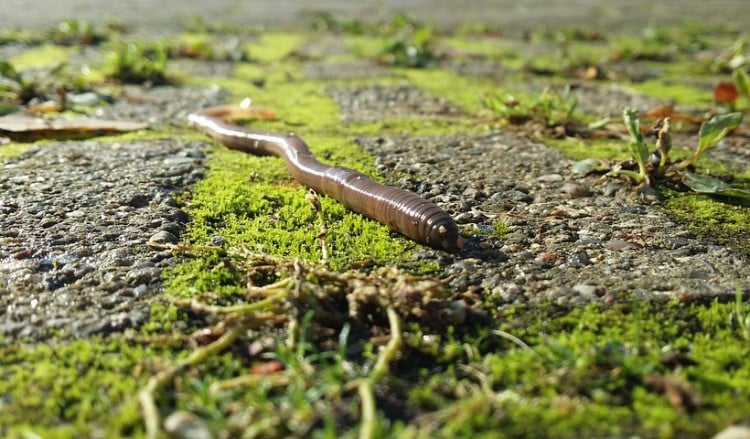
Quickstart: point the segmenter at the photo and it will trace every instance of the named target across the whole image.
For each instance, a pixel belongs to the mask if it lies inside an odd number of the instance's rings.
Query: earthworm
[[[229,148],[256,155],[271,155],[283,158],[290,173],[296,181],[318,192],[336,199],[350,209],[371,218],[416,241],[440,249],[452,252],[460,251],[463,246],[463,240],[454,221],[449,214],[435,204],[411,192],[377,183],[362,173],[348,168],[331,166],[320,163],[311,153],[307,144],[299,137],[292,133],[285,134],[248,129],[228,122],[242,108],[229,106],[213,106],[188,115],[189,124]],[[255,107],[255,112],[266,118],[272,118],[273,112]]]

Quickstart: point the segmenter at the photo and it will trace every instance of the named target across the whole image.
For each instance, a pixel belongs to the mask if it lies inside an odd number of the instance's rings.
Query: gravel
[[[733,296],[738,283],[744,291],[750,288],[750,267],[743,258],[730,248],[696,238],[687,228],[675,222],[657,206],[640,200],[632,186],[612,180],[606,184],[595,185],[596,177],[585,178],[572,174],[572,161],[555,150],[509,133],[497,132],[484,135],[358,137],[357,142],[376,156],[376,167],[387,175],[395,176],[390,183],[419,193],[437,203],[451,213],[458,223],[473,233],[461,255],[425,250],[417,256],[422,259],[438,260],[444,267],[444,274],[457,274],[451,287],[494,296],[499,303],[551,302],[573,307],[593,300],[612,300],[621,293],[631,293],[643,300],[692,299]],[[348,99],[356,103],[363,94],[376,94],[382,91],[384,100],[398,92],[381,88],[364,87],[364,91],[352,91]],[[359,118],[357,105],[348,103],[346,93],[338,89],[334,97],[344,110],[353,111],[349,118]],[[502,222],[509,229],[502,239],[492,235]],[[400,94],[421,101],[419,94]],[[408,107],[409,102],[398,103]]]
[[[343,122],[372,122],[391,118],[408,117],[417,117],[454,116],[460,114],[460,110],[446,100],[428,95],[419,88],[409,85],[403,85],[392,87],[374,85],[363,87],[330,87],[329,92],[341,109],[341,117]]]
[[[172,195],[202,177],[204,154],[199,143],[154,140],[116,143],[86,142],[53,142],[31,150],[22,157],[6,164],[0,179],[0,335],[35,339],[54,333],[78,336],[122,330],[142,323],[148,316],[148,298],[159,290],[161,269],[173,263],[170,253],[150,250],[146,245],[149,239],[165,243],[175,243],[188,218],[176,205]]]

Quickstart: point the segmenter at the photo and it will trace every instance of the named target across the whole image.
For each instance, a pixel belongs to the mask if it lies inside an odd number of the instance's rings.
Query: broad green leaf
[[[728,133],[739,125],[742,120],[743,114],[740,112],[733,112],[731,113],[716,115],[702,125],[699,132],[699,143],[698,150],[700,154],[707,149],[716,146]]]
[[[632,155],[638,163],[641,174],[645,175],[645,164],[648,159],[649,153],[647,145],[644,143],[640,128],[640,121],[637,114],[634,110],[628,108],[623,111],[623,119],[631,137],[631,141],[629,145]]]
[[[631,137],[631,141],[637,143],[643,143],[642,135],[640,129],[640,121],[637,112],[627,107],[623,112],[623,118],[625,125],[629,132]]]
[[[695,192],[709,194],[726,196],[746,199],[750,200],[750,191],[730,187],[726,182],[709,176],[700,174],[685,173],[683,181],[689,188]]]
[[[20,82],[21,78],[14,67],[10,62],[4,60],[0,60],[0,77],[4,77],[16,82]]]
[[[733,71],[733,79],[739,93],[746,99],[750,100],[750,78],[743,68],[738,68]]]

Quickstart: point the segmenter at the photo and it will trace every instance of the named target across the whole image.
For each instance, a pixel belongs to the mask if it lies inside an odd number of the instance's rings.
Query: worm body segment
[[[325,165],[316,160],[306,143],[296,135],[257,131],[235,125],[224,120],[232,114],[232,107],[217,106],[207,108],[188,116],[190,125],[232,149],[256,155],[271,155],[283,158],[291,175],[300,183],[341,202],[348,208],[371,218],[416,241],[440,249],[455,252],[462,250],[463,242],[455,222],[448,213],[433,203],[411,192],[377,183],[364,174],[348,168]]]

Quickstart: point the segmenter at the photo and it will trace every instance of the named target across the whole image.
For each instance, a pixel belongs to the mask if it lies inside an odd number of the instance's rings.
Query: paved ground
[[[113,17],[142,29],[161,30],[173,30],[186,18],[199,15],[210,21],[254,25],[273,25],[303,22],[310,19],[311,13],[324,10],[340,16],[359,18],[371,18],[390,15],[395,11],[402,11],[419,18],[446,25],[453,25],[467,21],[486,21],[495,23],[505,28],[525,29],[532,25],[541,27],[576,22],[602,29],[615,30],[624,25],[642,26],[644,22],[672,23],[685,21],[745,25],[747,3],[741,0],[702,1],[698,0],[657,2],[644,0],[618,0],[601,2],[592,0],[574,0],[561,2],[546,0],[515,1],[511,0],[416,0],[407,2],[396,0],[337,1],[293,0],[276,1],[270,0],[245,1],[241,0],[162,0],[156,8],[150,0],[139,0],[124,2],[103,2],[95,0],[67,0],[53,3],[43,0],[5,0],[0,11],[0,22],[5,27],[38,27],[56,23],[65,17],[99,20]]]
[[[445,274],[462,273],[453,284],[456,290],[495,294],[505,303],[550,300],[568,304],[578,304],[627,289],[647,298],[733,294],[735,284],[746,286],[750,273],[740,257],[729,249],[699,239],[658,210],[631,200],[631,187],[595,185],[595,178],[580,179],[571,172],[571,162],[553,149],[510,134],[476,137],[467,134],[447,137],[359,138],[359,143],[377,156],[383,172],[410,173],[419,186],[402,181],[391,182],[424,194],[450,211],[460,224],[488,231],[502,218],[512,231],[500,244],[482,236],[468,239],[467,252],[457,257],[425,252],[418,257],[439,260]],[[164,255],[143,250],[149,238],[165,232],[175,242],[186,220],[174,212],[169,196],[202,176],[201,150],[210,146],[146,141],[116,145],[117,160],[112,161],[107,146],[95,142],[47,145],[8,165],[0,177],[3,249],[0,255],[0,289],[10,292],[0,296],[0,334],[37,338],[58,331],[75,336],[119,330],[142,323],[146,316],[141,307],[144,295],[158,292],[159,269],[175,262]],[[448,24],[460,21],[496,18],[500,24],[530,28],[549,20],[558,23],[626,23],[663,18],[669,22],[704,9],[698,1],[693,9],[671,3],[658,5],[612,2],[605,7],[585,2],[545,5],[541,2],[472,2],[473,8],[458,8],[458,2],[444,1],[432,8],[421,2],[409,3],[409,12]],[[257,23],[296,22],[318,6],[303,2],[253,2],[252,10],[244,3],[221,1],[210,3],[211,11],[201,10],[197,1],[180,8],[170,2],[150,14],[137,13],[140,7],[111,4],[121,10],[106,11],[84,2],[68,2],[64,15],[90,18],[116,16],[140,28],[155,30],[157,22],[176,27],[180,18],[198,12],[213,20]],[[431,118],[460,117],[460,109],[411,85],[392,87],[329,87],[327,91],[339,106],[343,123],[368,122],[390,118]],[[223,99],[215,89],[157,88],[141,92],[136,88],[131,92],[139,97],[105,108],[103,116],[182,124],[188,111]],[[594,115],[618,114],[625,105],[644,110],[669,102],[601,86],[583,84],[576,91],[583,109]],[[328,54],[346,54],[346,48],[330,49],[331,39],[321,34],[297,49],[307,59],[301,67],[308,77],[334,81],[343,75],[389,75],[387,69],[366,67],[360,70],[317,62],[314,47],[325,47]],[[3,15],[15,11],[20,19],[7,21],[30,27],[55,20],[54,13],[27,2],[3,9]],[[358,16],[385,12],[390,4],[358,3],[358,10],[347,2],[327,2],[320,6],[334,12]],[[497,76],[498,66],[470,60],[442,66],[466,75]],[[743,169],[747,161],[738,148],[717,149],[727,164]],[[742,3],[725,1],[712,5],[725,16]],[[533,83],[505,84],[510,90],[537,87]],[[185,67],[195,73],[202,63],[193,63]]]
[[[293,199],[306,193],[274,168],[280,160],[265,158],[261,169],[247,167],[244,155],[207,161],[219,155],[214,143],[185,129],[185,115],[192,110],[236,98],[231,87],[261,93],[273,103],[288,96],[287,118],[279,123],[314,137],[345,139],[346,146],[330,147],[324,160],[345,160],[365,149],[389,184],[414,191],[445,208],[461,226],[467,247],[458,255],[419,246],[410,260],[398,260],[406,270],[429,261],[449,283],[451,322],[472,323],[493,313],[550,303],[562,309],[581,309],[592,302],[615,305],[676,299],[690,304],[732,299],[737,288],[750,292],[750,269],[747,248],[739,251],[726,230],[707,237],[654,201],[638,197],[631,183],[573,172],[575,160],[563,154],[548,126],[513,128],[475,103],[496,89],[537,93],[554,81],[570,83],[582,113],[617,117],[625,106],[645,111],[673,100],[618,86],[620,82],[633,84],[661,75],[708,96],[721,75],[709,73],[700,78],[676,77],[668,64],[634,56],[590,67],[615,76],[597,81],[567,70],[553,75],[534,65],[519,66],[518,58],[532,52],[557,64],[560,47],[537,34],[537,40],[522,38],[522,30],[566,25],[640,35],[645,23],[681,23],[699,20],[704,24],[743,27],[750,19],[746,1],[685,2],[621,1],[374,1],[206,1],[124,2],[70,1],[60,2],[5,0],[0,11],[0,27],[43,28],[65,17],[92,19],[118,18],[138,32],[166,34],[181,28],[187,18],[197,14],[210,22],[273,26],[306,23],[316,11],[369,20],[401,10],[413,17],[449,26],[476,21],[492,22],[509,31],[509,38],[476,34],[466,38],[470,44],[438,47],[446,56],[431,70],[390,69],[365,56],[353,55],[340,33],[306,33],[306,40],[269,62],[253,60],[234,70],[232,61],[170,60],[170,65],[200,85],[132,86],[95,111],[102,117],[149,122],[155,129],[132,136],[81,141],[53,141],[35,146],[0,166],[0,346],[24,346],[14,364],[18,371],[35,370],[22,355],[26,346],[98,340],[91,335],[115,335],[148,322],[162,297],[162,270],[201,259],[174,255],[167,247],[191,239],[184,232],[191,219],[174,198],[219,169],[214,189],[236,183],[221,212],[199,218],[209,230],[192,243],[220,246],[246,236],[239,229],[255,220],[260,234],[279,226],[281,240],[261,236],[251,244],[266,251],[298,230],[309,241],[281,255],[310,250],[314,235],[310,224],[294,224]],[[183,277],[186,292],[209,292],[233,267],[229,261],[211,261]],[[711,158],[733,170],[747,171],[750,136],[739,134],[712,151]],[[26,424],[26,387],[37,383],[18,372],[0,374],[14,377],[19,396],[0,395],[0,408],[14,407],[16,417]],[[355,251],[346,246],[371,231],[331,232],[333,257]],[[680,54],[695,64],[719,57],[726,46],[703,49],[697,43]],[[264,178],[295,194],[285,199],[267,193],[255,204],[259,180]],[[306,98],[316,103],[328,125],[322,128],[304,124]],[[75,62],[100,59],[102,46],[75,51]],[[191,207],[217,195],[204,187],[185,202]],[[391,260],[372,261],[368,254],[345,268],[391,264]],[[262,72],[235,82],[226,79],[244,68]],[[8,43],[0,53],[17,54],[35,47]],[[732,413],[706,429],[712,433],[737,419]],[[184,321],[163,319],[174,333],[188,330]],[[241,350],[254,357],[272,350],[253,344]],[[745,215],[746,208],[726,203],[717,209]],[[675,136],[677,142],[695,141],[695,129]],[[472,110],[457,90],[471,87]],[[76,363],[67,388],[82,380]],[[227,42],[256,36],[216,35]],[[384,232],[382,240],[391,243],[402,239]],[[710,103],[705,99],[696,114],[706,113]],[[227,90],[205,84],[223,80]],[[747,228],[736,227],[737,236],[748,236]],[[491,55],[470,50],[489,46]],[[89,413],[81,422],[103,419]],[[72,416],[67,411],[39,416]],[[56,389],[58,374],[49,373]],[[501,43],[506,53],[492,52]],[[567,375],[550,375],[563,382]]]

